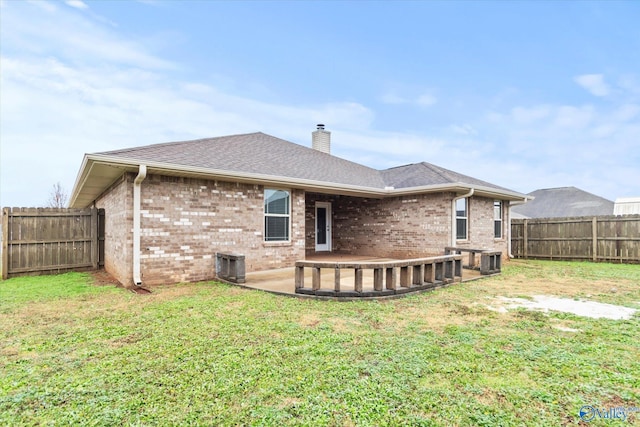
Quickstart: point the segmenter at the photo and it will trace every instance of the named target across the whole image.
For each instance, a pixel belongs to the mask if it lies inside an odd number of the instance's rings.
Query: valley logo
[[[580,408],[579,415],[580,419],[587,422],[594,420],[595,418],[606,419],[615,419],[623,421],[627,419],[628,414],[635,412],[640,412],[640,407],[614,407],[606,409],[596,407],[589,405],[585,405]]]

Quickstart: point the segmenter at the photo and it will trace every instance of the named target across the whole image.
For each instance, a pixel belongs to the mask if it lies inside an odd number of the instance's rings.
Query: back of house
[[[311,255],[321,253],[351,254],[400,259],[441,255],[447,246],[496,250],[509,254],[509,214],[512,204],[527,201],[526,195],[425,162],[378,170],[331,155],[331,133],[320,124],[313,134],[310,148],[262,133],[253,133],[150,145],[85,155],[71,197],[70,207],[94,206],[105,209],[105,269],[126,286],[215,279],[215,253],[243,254],[247,272],[289,267]]]

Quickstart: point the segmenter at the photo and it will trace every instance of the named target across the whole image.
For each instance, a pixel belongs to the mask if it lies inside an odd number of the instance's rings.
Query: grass
[[[578,424],[580,407],[590,404],[599,408],[640,406],[640,315],[626,321],[585,318],[561,313],[546,314],[517,310],[499,314],[486,308],[495,296],[526,297],[542,294],[582,298],[640,308],[640,266],[557,262],[515,261],[506,264],[503,275],[390,301],[335,302],[300,300],[210,282],[156,287],[152,295],[138,296],[114,287],[92,285],[92,275],[75,273],[57,276],[18,278],[0,282],[0,425],[314,425],[340,426],[417,425],[553,425]],[[611,420],[595,420],[588,424],[609,425]],[[561,331],[558,326],[571,327],[579,332]],[[638,422],[640,417],[632,414],[631,422]]]
[[[92,298],[101,293],[119,293],[114,287],[100,287],[88,286],[89,281],[87,274],[75,273],[67,273],[69,274],[46,276],[39,276],[8,280],[0,283],[0,311],[7,312],[31,302],[50,302],[57,299],[80,298],[87,297]]]

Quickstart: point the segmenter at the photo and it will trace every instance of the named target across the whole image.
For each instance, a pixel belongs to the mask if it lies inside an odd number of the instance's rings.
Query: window
[[[467,240],[467,230],[468,214],[467,199],[464,198],[456,200],[456,239],[461,240]]]
[[[498,200],[494,200],[494,238],[502,238],[502,202]]]
[[[265,189],[264,196],[265,233],[265,241],[270,242],[289,241],[290,217],[290,196],[289,191],[269,189]]]

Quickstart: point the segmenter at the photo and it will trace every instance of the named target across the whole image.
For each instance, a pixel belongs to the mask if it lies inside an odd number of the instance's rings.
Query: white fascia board
[[[77,175],[71,195],[69,205],[71,207],[73,207],[81,189],[84,185],[86,181],[90,174],[90,167],[87,171],[88,156],[89,155],[85,154],[80,168]]]
[[[142,160],[132,159],[125,160],[108,156],[98,155],[88,155],[89,159],[97,162],[115,165],[136,170],[139,164],[145,164],[150,174],[156,173],[160,175],[164,172],[174,175],[179,174],[200,176],[204,178],[236,182],[256,183],[305,189],[317,191],[330,191],[341,194],[349,193],[350,194],[374,197],[383,197],[389,193],[383,189],[378,189],[374,187],[368,187],[303,179],[253,173],[186,166],[177,167],[172,164]]]
[[[475,195],[487,197],[494,197],[501,200],[522,200],[530,197],[516,192],[489,187],[459,182],[455,183],[441,184],[434,185],[413,187],[404,188],[395,190],[391,190],[393,195],[406,195],[426,193],[446,191],[450,191],[462,193],[466,193],[473,189]]]

